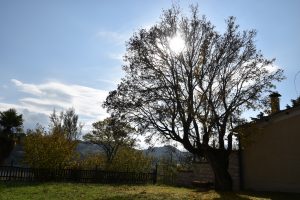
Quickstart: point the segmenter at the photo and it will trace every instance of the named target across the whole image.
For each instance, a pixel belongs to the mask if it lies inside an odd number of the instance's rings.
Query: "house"
[[[296,192],[300,192],[300,108],[299,104],[284,110],[280,110],[279,93],[274,93],[270,95],[271,103],[271,114],[267,116],[261,116],[253,121],[238,127],[236,129],[240,137],[241,150],[240,153],[240,168],[241,188],[246,190],[265,191]]]

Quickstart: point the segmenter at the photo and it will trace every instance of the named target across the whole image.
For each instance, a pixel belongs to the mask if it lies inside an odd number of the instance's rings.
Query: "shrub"
[[[122,147],[118,152],[115,157],[111,164],[108,164],[106,167],[107,170],[120,171],[141,172],[146,172],[151,170],[151,166],[152,160],[151,158],[143,154],[143,152],[132,148],[126,147]]]
[[[46,133],[43,128],[38,128],[34,131],[30,131],[24,141],[24,152],[25,150],[24,162],[31,167],[38,168],[68,168],[74,166],[76,159],[78,155],[75,150],[77,143],[76,141],[71,141],[66,138],[63,133],[55,131],[49,134]]]
[[[106,159],[104,155],[100,153],[96,154],[91,154],[87,156],[81,160],[77,161],[75,168],[84,169],[104,169],[105,164],[106,160]]]

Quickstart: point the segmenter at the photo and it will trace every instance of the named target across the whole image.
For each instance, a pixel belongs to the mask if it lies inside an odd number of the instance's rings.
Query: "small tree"
[[[232,181],[228,169],[230,152],[232,151],[233,137],[232,128],[241,121],[241,113],[248,109],[255,109],[261,106],[264,93],[275,87],[271,82],[283,80],[282,70],[267,70],[273,61],[265,58],[256,48],[254,41],[256,32],[252,30],[239,32],[239,27],[235,22],[235,18],[231,17],[226,21],[227,28],[223,34],[217,32],[212,24],[204,17],[199,17],[198,8],[192,6],[190,17],[183,16],[178,8],[174,7],[163,12],[160,22],[149,29],[143,29],[133,35],[127,44],[127,52],[125,56],[125,64],[124,68],[126,75],[118,86],[117,90],[110,92],[104,105],[109,111],[125,117],[129,121],[138,125],[143,132],[158,134],[164,138],[174,140],[182,144],[186,150],[201,157],[205,157],[209,162],[214,172],[216,190],[232,190]]]
[[[100,121],[93,123],[93,129],[91,133],[87,134],[83,137],[84,139],[85,140],[94,144],[97,144],[100,148],[104,150],[106,156],[106,160],[107,164],[111,164],[121,146],[133,146],[135,141],[130,135],[132,133],[136,130],[127,123],[121,121],[115,117],[110,117],[108,118],[107,118],[102,121]]]
[[[107,166],[108,171],[109,170],[118,171],[141,172],[149,172],[151,169],[152,159],[148,156],[144,155],[143,152],[130,147],[123,146],[117,151],[116,155],[111,164]]]

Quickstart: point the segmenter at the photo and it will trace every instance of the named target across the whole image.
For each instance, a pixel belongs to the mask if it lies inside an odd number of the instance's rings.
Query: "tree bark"
[[[228,171],[229,161],[229,153],[227,150],[213,149],[207,149],[209,150],[205,151],[205,155],[207,159],[211,166],[215,176],[215,180],[214,185],[215,185],[215,189],[219,191],[232,191],[232,181],[231,176]]]

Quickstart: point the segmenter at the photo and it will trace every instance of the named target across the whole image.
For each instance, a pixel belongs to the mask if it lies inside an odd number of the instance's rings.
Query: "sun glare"
[[[183,50],[185,46],[185,41],[183,39],[180,35],[180,34],[177,33],[176,35],[168,40],[169,44],[169,46],[171,50],[172,51],[177,54],[183,51]]]

